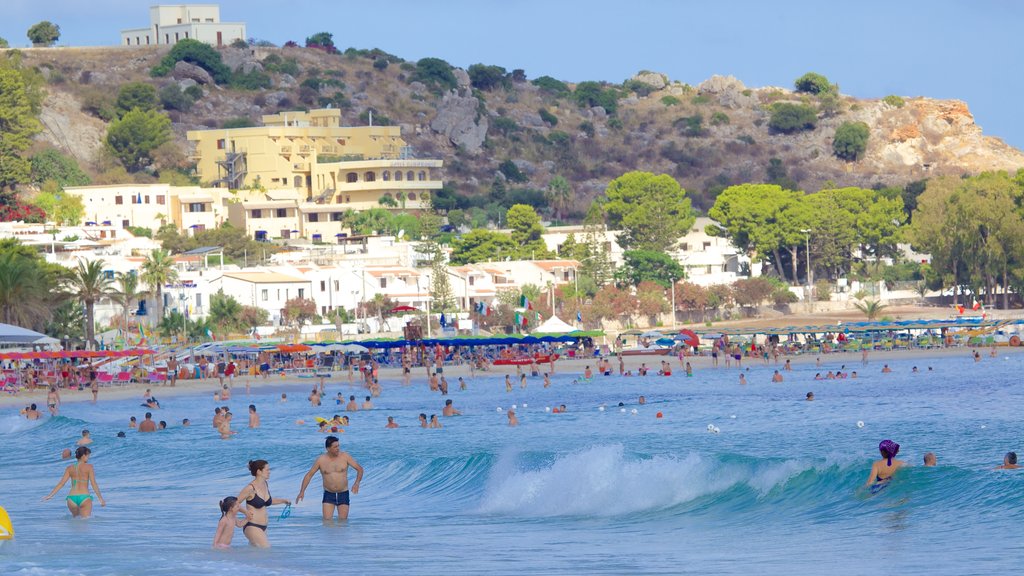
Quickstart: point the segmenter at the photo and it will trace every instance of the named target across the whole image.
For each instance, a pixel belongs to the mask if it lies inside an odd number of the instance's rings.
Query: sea
[[[883,360],[840,355],[798,363],[781,384],[769,381],[778,366],[754,362],[742,368],[748,384],[740,385],[738,368],[710,368],[702,358],[690,378],[674,362],[672,376],[597,376],[590,382],[573,373],[557,373],[547,389],[538,376],[506,393],[503,374],[476,375],[462,391],[453,376],[448,396],[463,415],[442,419],[443,429],[418,428],[417,414],[441,414],[445,398],[429,391],[422,375],[409,387],[387,380],[373,410],[353,412],[340,444],[366,469],[347,524],[322,524],[319,477],[314,478],[303,502],[282,518],[282,505],[270,508],[269,549],[252,549],[239,529],[229,550],[211,550],[221,498],[238,494],[251,479],[245,464],[252,458],[270,461],[272,496],[294,500],[302,478],[325,445],[313,418],[345,414],[334,395],[366,395],[344,379],[328,381],[324,406],[312,409],[304,399],[310,386],[272,385],[246,395],[239,383],[230,402],[238,435],[223,441],[210,425],[216,404],[210,395],[166,397],[154,418],[168,422],[168,430],[146,435],[127,429],[128,417],[144,415],[138,399],[64,404],[60,416],[28,423],[13,409],[0,410],[0,503],[11,515],[17,537],[0,546],[0,574],[8,575],[355,574],[801,574],[858,575],[878,572],[951,575],[1009,573],[1024,561],[1024,470],[994,470],[1008,450],[1024,454],[1022,418],[1024,355],[1005,350],[976,364],[967,352],[886,360],[893,373],[881,374]],[[88,520],[72,519],[61,495],[41,503],[69,463],[60,459],[61,448],[72,447],[84,427],[93,432],[92,462],[106,503]],[[876,494],[864,486],[880,440],[891,439],[902,445],[898,456],[912,465]],[[815,372],[857,370],[857,379],[815,381]],[[254,431],[245,428],[248,404],[256,405],[263,425]],[[509,428],[505,411],[514,405],[521,425]],[[920,466],[925,452],[937,454],[938,467]],[[385,429],[386,417],[394,416],[401,428]]]

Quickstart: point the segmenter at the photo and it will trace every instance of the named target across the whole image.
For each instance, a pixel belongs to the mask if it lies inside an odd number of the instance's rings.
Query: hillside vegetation
[[[337,50],[317,41],[314,48],[232,47],[219,50],[223,67],[211,71],[207,80],[166,65],[167,47],[25,49],[24,64],[40,71],[46,80],[40,140],[73,156],[95,181],[178,179],[190,172],[184,132],[209,127],[255,125],[263,113],[327,106],[340,108],[348,125],[366,125],[371,110],[375,124],[401,124],[405,138],[420,156],[444,159],[447,190],[436,198],[440,208],[459,208],[497,222],[503,209],[515,203],[533,203],[550,219],[581,221],[588,205],[615,178],[634,169],[671,175],[682,184],[696,209],[707,212],[720,190],[739,183],[774,183],[811,192],[822,188],[898,186],[937,175],[959,175],[1024,167],[1024,154],[995,138],[983,136],[964,102],[892,96],[879,100],[859,100],[843,95],[826,78],[811,73],[795,82],[794,89],[745,87],[737,78],[715,76],[693,87],[652,72],[642,72],[618,85],[597,82],[565,83],[549,77],[531,78],[527,72],[480,64],[463,71],[431,57],[412,63],[379,50]],[[172,141],[123,167],[103,151],[108,122],[118,120],[117,99],[121,87],[138,81],[154,86],[158,108],[171,119]],[[550,194],[548,185],[561,176],[570,192]]]

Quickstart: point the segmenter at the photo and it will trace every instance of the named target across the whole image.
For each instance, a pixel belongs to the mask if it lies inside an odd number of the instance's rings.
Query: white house
[[[221,22],[219,4],[187,4],[183,5],[158,5],[150,7],[150,25],[145,28],[121,30],[121,46],[172,45],[183,39],[192,39],[220,47],[239,39],[246,40],[246,25],[242,22]]]

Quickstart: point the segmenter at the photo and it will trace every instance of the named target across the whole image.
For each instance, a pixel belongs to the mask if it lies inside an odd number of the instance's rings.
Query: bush
[[[831,300],[833,289],[832,285],[827,279],[820,279],[815,282],[814,288],[816,301],[827,301]]]
[[[747,134],[743,134],[739,136],[738,135],[737,140],[749,145],[754,145],[756,142],[754,138]]]
[[[276,54],[269,54],[262,62],[265,71],[269,73],[277,73],[288,74],[294,77],[300,74],[300,68],[295,58],[283,58]]]
[[[114,122],[109,126],[106,138],[106,143],[125,168],[132,172],[143,169],[152,162],[152,152],[171,139],[170,119],[165,115],[154,110],[145,111],[137,108],[126,113],[121,119]]]
[[[502,116],[499,116],[493,120],[491,127],[498,133],[508,138],[512,134],[520,130],[520,128],[516,121],[510,118]]]
[[[220,54],[211,45],[192,39],[184,39],[175,44],[171,50],[151,72],[152,76],[165,76],[169,74],[177,62],[184,61],[199,66],[208,72],[217,83],[225,83],[231,80],[231,70],[222,61]]]
[[[797,92],[803,92],[817,95],[822,93],[835,91],[835,86],[833,86],[825,76],[812,72],[810,72],[798,78],[795,82],[795,87]]]
[[[623,89],[627,92],[633,92],[640,97],[646,97],[655,90],[651,85],[637,80],[630,79],[623,83]]]
[[[451,90],[457,88],[457,82],[453,72],[452,66],[444,60],[437,58],[423,58],[416,62],[416,69],[411,78],[435,89],[444,90]]]
[[[617,110],[617,103],[619,96],[619,92],[613,88],[606,88],[602,83],[591,81],[585,81],[578,84],[573,94],[575,101],[580,107],[587,108],[598,106],[602,107],[608,114],[613,115]]]
[[[269,88],[273,85],[271,79],[265,72],[255,69],[247,73],[236,72],[232,75],[230,83],[232,87],[247,90],[261,90]]]
[[[472,87],[486,91],[494,88],[507,86],[509,80],[505,68],[495,65],[473,64],[468,69]]]
[[[220,128],[226,129],[230,129],[254,127],[255,123],[248,117],[238,117],[226,120],[225,120]]]
[[[322,50],[328,53],[334,54],[339,52],[333,42],[333,34],[326,32],[320,32],[306,38],[304,47]]]
[[[117,95],[116,106],[117,112],[119,117],[134,109],[139,109],[144,111],[155,110],[158,106],[159,102],[156,89],[152,85],[141,82],[134,82],[122,85]]]
[[[538,113],[543,121],[553,127],[558,125],[558,119],[555,115],[544,108],[539,108]]]
[[[696,95],[691,98],[691,103],[694,105],[703,105],[711,103],[710,97],[706,95],[700,94],[701,95]]]
[[[593,138],[595,133],[595,129],[593,123],[585,121],[579,124],[579,130],[588,136],[588,137]]]
[[[56,43],[60,36],[60,27],[48,21],[41,21],[28,29],[27,36],[35,46],[51,46]]]
[[[863,157],[870,134],[870,130],[867,124],[863,122],[844,122],[836,131],[833,142],[833,148],[835,155],[841,159],[849,161],[856,161]]]
[[[197,85],[191,85],[182,92],[188,96],[194,101],[197,101],[203,97],[204,95],[203,89]]]
[[[248,49],[249,45],[247,41],[240,38],[234,40],[230,43],[230,47],[237,49]]]
[[[717,126],[722,125],[727,125],[730,123],[730,119],[726,113],[719,111],[712,114],[710,121],[711,125]]]
[[[706,132],[703,125],[703,116],[698,113],[693,116],[680,118],[674,121],[673,125],[678,128],[682,128],[683,135],[690,137],[700,137],[706,135]]]
[[[522,173],[516,164],[511,159],[507,159],[499,165],[499,170],[506,178],[510,182],[522,183],[528,181],[528,177]]]
[[[160,100],[164,108],[168,110],[187,111],[191,108],[195,101],[190,95],[182,91],[178,85],[172,83],[161,89],[159,94]]]
[[[774,131],[787,134],[807,129],[812,129],[816,128],[817,116],[815,110],[810,106],[805,104],[777,103],[772,106],[769,127]]]
[[[570,94],[570,89],[568,85],[561,81],[549,76],[542,76],[532,81],[532,83],[543,91],[559,96],[564,96]]]
[[[660,99],[661,103],[667,107],[674,106],[681,104],[681,100],[674,96],[670,95],[666,95]]]
[[[60,187],[73,186],[82,186],[90,184],[90,178],[81,169],[76,160],[54,149],[46,149],[31,157],[30,163],[31,167],[31,182],[38,184],[51,180],[57,183]]]
[[[390,63],[388,59],[383,57],[375,59],[373,65],[374,69],[383,71],[387,69]]]
[[[897,95],[889,95],[883,98],[883,102],[895,108],[902,108],[905,104],[904,99]]]
[[[82,96],[81,110],[105,121],[110,122],[118,117],[115,96],[106,90],[98,89],[91,89]]]

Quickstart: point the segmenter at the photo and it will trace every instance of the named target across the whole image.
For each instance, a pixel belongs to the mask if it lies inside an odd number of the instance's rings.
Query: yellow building
[[[401,137],[398,126],[341,127],[341,111],[337,109],[321,109],[308,112],[297,111],[263,116],[263,127],[189,131],[186,138],[193,143],[193,156],[200,180],[213,186],[235,189],[258,186],[268,189],[295,189],[304,201],[322,206],[338,204],[344,209],[363,210],[381,206],[381,198],[390,197],[398,209],[416,210],[423,208],[430,192],[443,187],[438,172],[442,165],[442,160],[413,158],[410,148]],[[334,212],[329,208],[321,208],[322,212]]]

